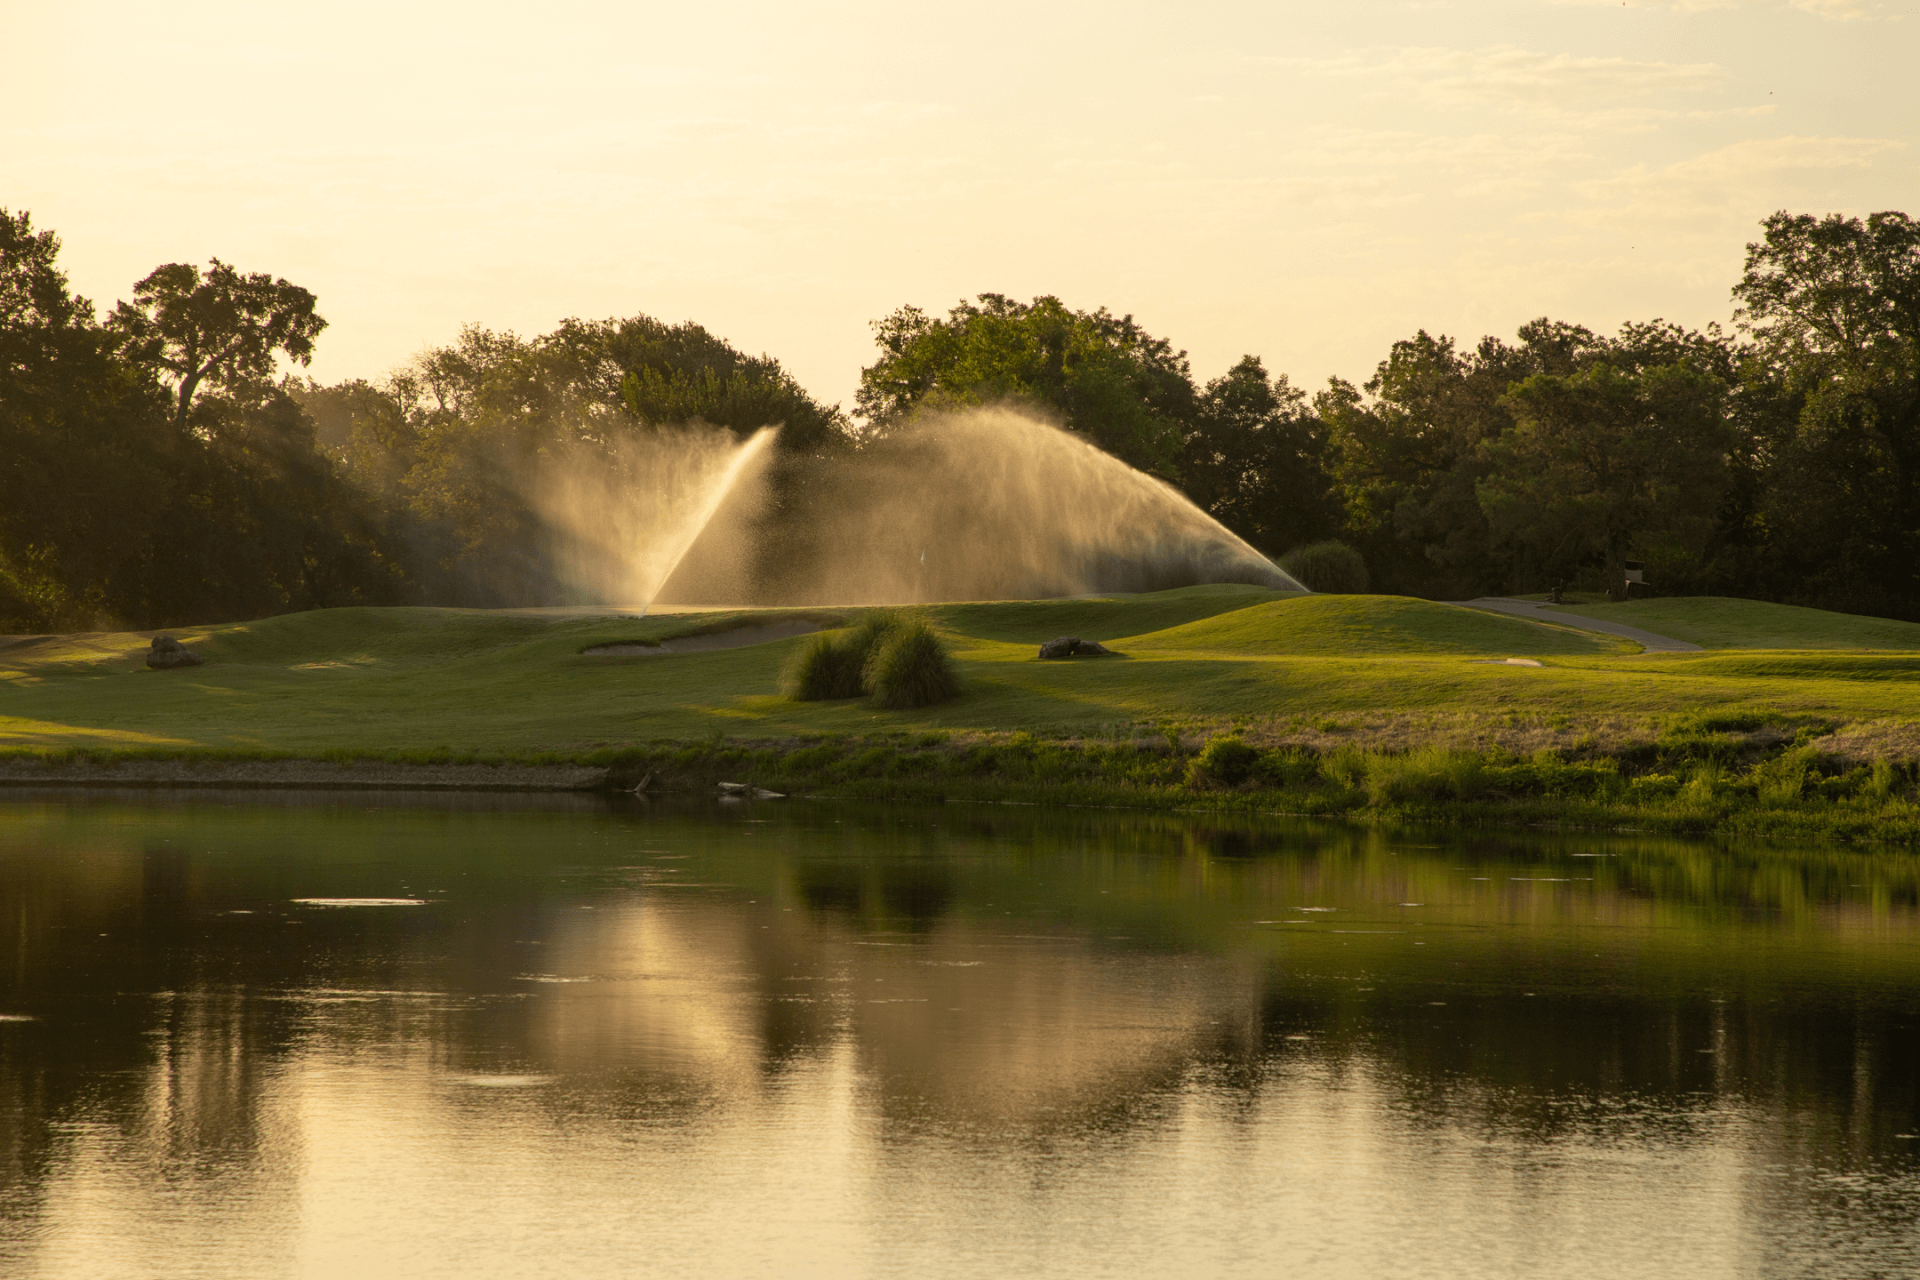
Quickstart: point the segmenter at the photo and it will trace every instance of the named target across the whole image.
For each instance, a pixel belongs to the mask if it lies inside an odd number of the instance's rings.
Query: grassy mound
[[[1718,597],[1655,598],[1618,604],[1581,604],[1547,611],[1582,617],[1625,624],[1713,649],[1739,648],[1797,650],[1920,650],[1920,624],[1771,603]]]
[[[1251,655],[1288,655],[1341,657],[1424,654],[1553,656],[1636,652],[1638,647],[1600,635],[1539,624],[1523,618],[1403,597],[1315,595],[1284,598],[1127,640],[1128,652],[1206,650]]]
[[[1280,593],[1267,588],[1234,584],[1214,584],[1143,594],[1056,600],[971,603],[933,606],[929,611],[948,632],[975,638],[1036,645],[1063,634],[1101,641],[1158,631],[1277,599],[1289,599],[1299,593]]]

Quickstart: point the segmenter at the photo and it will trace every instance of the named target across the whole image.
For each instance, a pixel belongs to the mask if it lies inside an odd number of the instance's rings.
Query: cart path
[[[1550,603],[1500,597],[1485,597],[1472,600],[1453,602],[1468,607],[1510,614],[1616,636],[1637,642],[1649,653],[1692,653],[1705,651],[1701,646],[1673,638],[1659,635],[1631,626],[1584,617],[1580,615],[1554,611]]]

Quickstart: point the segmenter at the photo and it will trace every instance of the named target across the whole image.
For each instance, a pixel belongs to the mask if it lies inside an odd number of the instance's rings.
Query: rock
[[[159,636],[153,639],[145,664],[151,669],[161,670],[196,667],[204,663],[204,657],[185,647],[171,637]]]
[[[726,782],[717,783],[724,799],[770,799],[785,798],[784,793],[777,793],[749,784]]]
[[[1099,643],[1092,641],[1084,641],[1074,637],[1061,637],[1041,644],[1038,655],[1040,659],[1062,659],[1074,656],[1089,656],[1105,654],[1113,652]]]

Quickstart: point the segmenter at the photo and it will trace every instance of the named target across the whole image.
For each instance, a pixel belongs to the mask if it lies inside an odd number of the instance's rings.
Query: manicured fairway
[[[802,611],[611,618],[431,609],[341,609],[173,633],[210,659],[201,669],[152,673],[141,666],[147,635],[60,636],[0,647],[0,748],[94,747],[295,752],[444,750],[500,754],[567,753],[662,740],[769,738],[911,729],[1099,734],[1168,721],[1196,727],[1396,721],[1398,740],[1424,722],[1465,734],[1476,725],[1553,724],[1562,735],[1696,712],[1820,716],[1833,725],[1920,720],[1920,627],[1735,601],[1663,601],[1578,609],[1711,646],[1707,654],[1644,655],[1631,643],[1558,625],[1399,597],[1289,595],[1243,586],[1207,586],[1133,597],[934,606],[928,612],[945,634],[966,688],[958,701],[919,712],[881,712],[864,701],[794,704],[778,694],[778,671],[800,639],[679,656],[583,657],[582,648],[612,641],[655,638]],[[1064,633],[1107,642],[1119,656],[1054,663],[1034,660],[1039,642]],[[1872,654],[1839,651],[1845,636],[1872,639]],[[1539,668],[1498,664],[1508,656],[1539,659]],[[850,610],[809,614],[830,621],[858,616]]]

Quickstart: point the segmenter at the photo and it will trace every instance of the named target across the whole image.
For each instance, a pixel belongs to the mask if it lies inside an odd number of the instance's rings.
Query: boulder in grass
[[[196,667],[203,664],[205,660],[202,656],[180,644],[177,640],[167,636],[158,636],[153,639],[145,664],[151,669],[161,670]]]
[[[1041,644],[1038,657],[1044,660],[1069,658],[1075,656],[1091,656],[1111,653],[1109,649],[1097,642],[1087,641],[1072,637],[1061,637]]]

